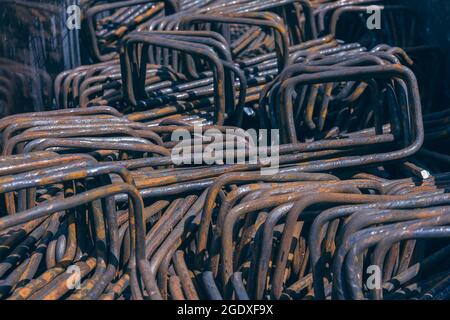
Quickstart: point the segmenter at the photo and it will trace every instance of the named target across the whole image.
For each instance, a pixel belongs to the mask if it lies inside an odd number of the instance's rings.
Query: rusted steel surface
[[[414,35],[403,38],[411,20],[392,20],[393,12],[410,10],[384,1],[354,0],[345,1],[295,0],[271,1],[132,1],[106,3],[83,1],[84,19],[83,30],[93,63],[60,73],[52,84],[58,110],[14,115],[0,119],[0,299],[20,300],[35,299],[171,299],[175,300],[222,299],[448,299],[448,286],[450,243],[450,156],[444,146],[449,137],[450,111],[432,104],[433,89],[424,82],[430,52],[439,56],[433,48],[419,48]],[[279,152],[279,171],[269,175],[260,174],[268,165],[253,149],[252,140],[243,129],[270,129],[280,131],[280,146],[266,149],[271,156]],[[386,4],[388,27],[383,35],[369,33],[350,17],[365,12],[371,4]],[[227,163],[226,155],[200,157],[211,145],[211,129],[215,136],[227,133],[232,139],[225,144],[235,157],[256,158],[255,162]],[[171,136],[181,128],[192,135],[184,145],[201,144],[197,154],[189,155],[189,163],[179,164],[172,155],[178,143]],[[11,80],[0,76],[0,87],[11,87]],[[349,32],[349,20],[355,32]]]

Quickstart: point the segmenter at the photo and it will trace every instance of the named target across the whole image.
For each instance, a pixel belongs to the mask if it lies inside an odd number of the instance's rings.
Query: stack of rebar
[[[449,109],[436,104],[435,75],[442,70],[439,49],[421,46],[411,29],[416,23],[408,8],[385,1],[357,0],[262,0],[104,1],[84,0],[81,45],[90,54],[86,65],[60,73],[51,84],[57,110],[13,115],[0,119],[1,149],[0,172],[0,298],[14,300],[39,299],[216,299],[320,299],[450,299],[450,192],[449,154],[444,145],[449,140]],[[366,25],[369,9],[382,8],[381,30],[369,30]],[[189,135],[183,141],[184,150],[193,150],[179,162],[175,156],[179,151],[179,141],[173,138],[181,132]],[[254,146],[264,138],[280,143],[264,147],[265,158]],[[276,170],[268,174],[263,171],[273,169],[267,158],[276,158]],[[0,77],[0,89],[15,80]]]

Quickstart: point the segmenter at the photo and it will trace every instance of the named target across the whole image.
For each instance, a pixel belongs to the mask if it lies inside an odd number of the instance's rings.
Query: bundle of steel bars
[[[445,145],[450,138],[450,106],[438,106],[434,82],[442,64],[437,48],[421,46],[411,30],[416,17],[406,8],[388,1],[355,0],[164,0],[82,1],[82,45],[89,53],[87,64],[60,73],[50,84],[56,110],[16,114],[0,119],[0,300],[69,299],[275,300],[280,299],[450,299],[450,155]],[[263,173],[270,165],[254,148],[254,140],[248,131],[255,132],[258,142],[267,131],[269,140],[279,133],[279,144],[265,147],[266,156],[277,157],[277,170],[270,174]],[[0,106],[9,106],[9,87],[21,90],[20,81],[0,71]],[[382,31],[366,29],[367,9],[374,4],[383,9]],[[174,136],[180,132],[189,134],[182,144],[193,152],[181,163],[174,158],[179,148]],[[209,152],[226,135],[226,152]]]

